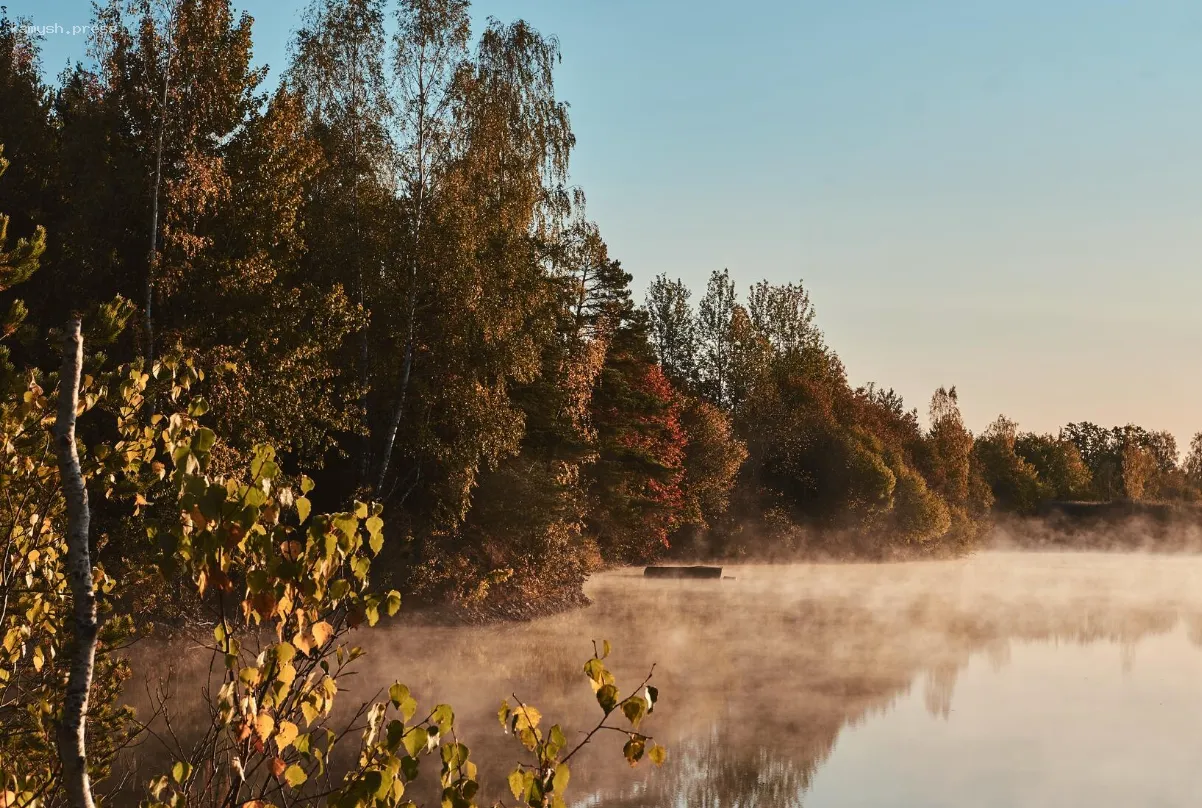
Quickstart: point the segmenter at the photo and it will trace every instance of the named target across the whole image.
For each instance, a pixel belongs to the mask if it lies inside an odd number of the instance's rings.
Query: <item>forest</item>
[[[1182,458],[1170,433],[1072,422],[1053,435],[1025,432],[1003,415],[977,436],[964,423],[955,386],[934,390],[925,419],[887,386],[855,385],[820,329],[804,284],[737,281],[727,269],[713,271],[704,290],[658,274],[637,301],[631,274],[610,251],[569,171],[575,142],[567,102],[556,93],[559,42],[524,22],[485,21],[476,37],[466,0],[316,0],[301,21],[277,83],[255,62],[251,19],[226,0],[114,1],[97,5],[91,60],[45,82],[37,35],[23,19],[0,16],[0,534],[7,534],[0,580],[0,717],[21,729],[0,742],[0,761],[45,759],[49,780],[5,770],[0,806],[53,804],[46,791],[59,775],[49,726],[60,719],[68,622],[100,645],[93,690],[94,777],[118,751],[129,716],[114,701],[128,672],[110,650],[146,625],[206,624],[232,673],[215,711],[234,762],[254,747],[276,779],[299,792],[321,756],[316,734],[297,736],[299,717],[328,716],[345,633],[407,604],[448,607],[478,618],[526,617],[580,605],[590,572],[667,557],[915,558],[960,555],[982,542],[995,514],[1033,515],[1049,502],[1202,500],[1202,434]],[[328,799],[336,805],[401,804],[401,793],[384,788],[453,722],[440,705],[413,733],[409,691],[395,688],[377,713],[357,778]],[[501,715],[537,761],[518,773],[514,793],[532,805],[557,804],[564,744],[523,709]],[[630,761],[664,754],[636,729],[655,696],[620,698],[598,652],[586,667],[603,712],[630,719]],[[222,792],[183,759],[153,790],[153,804],[250,799],[238,788]],[[476,789],[465,746],[441,752],[446,804],[470,804]],[[81,546],[92,554],[82,577],[68,571],[74,480],[90,521]],[[275,625],[282,641],[246,661],[235,628]],[[93,616],[77,613],[85,593]]]
[[[222,0],[99,6],[90,66],[78,65],[46,85],[36,35],[18,19],[0,22],[0,140],[7,169],[0,181],[4,395],[14,402],[58,365],[59,332],[72,312],[83,312],[85,337],[109,365],[185,362],[207,407],[202,422],[220,436],[213,471],[235,468],[261,443],[276,448],[284,472],[318,481],[317,507],[333,508],[355,497],[380,503],[387,519],[384,565],[389,582],[418,600],[501,614],[578,603],[583,577],[601,565],[643,562],[665,554],[739,555],[790,552],[884,557],[959,553],[979,541],[994,511],[1028,514],[1055,500],[1197,500],[1202,490],[1202,442],[1196,439],[1183,463],[1171,434],[1070,423],[1056,435],[1025,433],[1003,416],[975,437],[961,419],[955,386],[933,392],[927,425],[892,390],[872,384],[853,388],[835,350],[826,344],[803,284],[737,283],[728,270],[714,271],[703,291],[659,275],[636,302],[630,273],[610,253],[568,171],[574,140],[567,103],[555,94],[558,42],[525,24],[489,20],[475,42],[467,3],[322,0],[303,18],[276,86],[254,62],[251,19]],[[124,518],[123,504],[96,502],[102,536]],[[111,553],[133,552],[114,537]]]

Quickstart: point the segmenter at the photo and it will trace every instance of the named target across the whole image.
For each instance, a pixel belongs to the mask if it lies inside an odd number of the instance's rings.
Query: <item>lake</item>
[[[579,806],[809,806],[1195,806],[1202,797],[1202,557],[1128,554],[983,552],[962,560],[883,564],[810,564],[726,567],[724,581],[645,580],[638,569],[597,574],[587,585],[592,607],[529,623],[473,628],[415,626],[399,621],[359,636],[368,653],[345,701],[368,697],[397,678],[410,686],[423,705],[444,701],[455,705],[463,739],[479,761],[486,794],[501,797],[505,775],[523,750],[501,731],[495,716],[500,700],[515,694],[564,726],[570,740],[593,724],[600,713],[581,669],[596,639],[613,643],[610,661],[624,695],[654,665],[661,701],[643,729],[670,750],[666,766],[629,769],[621,758],[622,735],[603,733],[574,761],[570,803]],[[155,654],[159,672],[170,657],[181,670],[178,690],[201,677],[202,656],[177,649],[172,655]]]

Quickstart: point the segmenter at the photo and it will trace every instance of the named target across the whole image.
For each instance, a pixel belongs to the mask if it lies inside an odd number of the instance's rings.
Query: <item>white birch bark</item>
[[[87,493],[76,448],[75,428],[83,352],[80,320],[75,318],[68,322],[60,384],[55,437],[60,472],[67,508],[67,571],[74,606],[73,617],[74,642],[61,725],[58,729],[58,742],[64,788],[72,808],[95,808],[87,765],[86,728],[90,687],[92,682],[98,633],[97,612],[89,545],[90,516]]]

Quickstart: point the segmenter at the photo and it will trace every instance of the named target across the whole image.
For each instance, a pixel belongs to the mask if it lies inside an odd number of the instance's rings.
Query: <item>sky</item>
[[[934,387],[955,384],[968,425],[978,432],[1002,412],[1026,429],[1053,432],[1069,421],[1090,420],[1107,426],[1132,422],[1173,432],[1183,449],[1202,423],[1202,49],[1202,4],[1194,0],[811,0],[476,0],[474,18],[523,19],[561,41],[563,56],[556,87],[570,107],[578,143],[571,169],[611,250],[635,276],[637,297],[657,273],[682,278],[700,295],[710,271],[728,267],[743,291],[755,280],[805,281],[829,342],[842,357],[853,385],[873,381],[895,389],[924,414]],[[11,13],[51,27],[44,44],[45,69],[52,76],[71,60],[85,58],[86,0],[7,0]],[[279,70],[305,0],[234,0],[256,18],[256,58]]]

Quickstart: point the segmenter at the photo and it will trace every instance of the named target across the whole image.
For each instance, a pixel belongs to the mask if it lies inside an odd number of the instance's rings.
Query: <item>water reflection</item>
[[[574,768],[572,789],[578,805],[607,806],[985,805],[1084,804],[1075,800],[1047,802],[1097,765],[1116,766],[1114,760],[1085,760],[1071,749],[1114,750],[1097,739],[1151,750],[1170,729],[1174,748],[1201,753],[1202,701],[1192,691],[1202,688],[1202,560],[1198,558],[1079,554],[986,553],[964,561],[885,565],[805,565],[727,568],[735,581],[647,581],[634,572],[607,573],[591,581],[592,608],[522,626],[463,629],[399,625],[364,636],[369,655],[357,680],[363,697],[399,677],[426,700],[454,703],[487,788],[496,797],[519,750],[495,723],[498,700],[514,691],[575,732],[586,727],[597,709],[579,671],[595,637],[614,642],[619,683],[635,684],[653,661],[663,698],[649,728],[670,750],[670,763],[661,770],[628,770],[619,758],[620,738],[605,738]],[[1202,787],[1192,766],[1175,769],[1177,758],[1162,753],[1122,781],[1176,803],[1173,788]],[[1029,707],[1075,699],[1101,717]],[[1023,731],[1009,734],[1003,718],[1026,715]],[[205,675],[198,660],[179,677],[195,683]],[[1038,782],[1018,803],[1013,781],[1033,781]],[[1164,714],[1191,716],[1166,730]],[[1061,739],[1061,747],[1041,748],[1044,738]],[[1114,684],[1139,681],[1138,693]],[[961,744],[922,751],[958,737]],[[1040,690],[1054,680],[1064,692]]]

